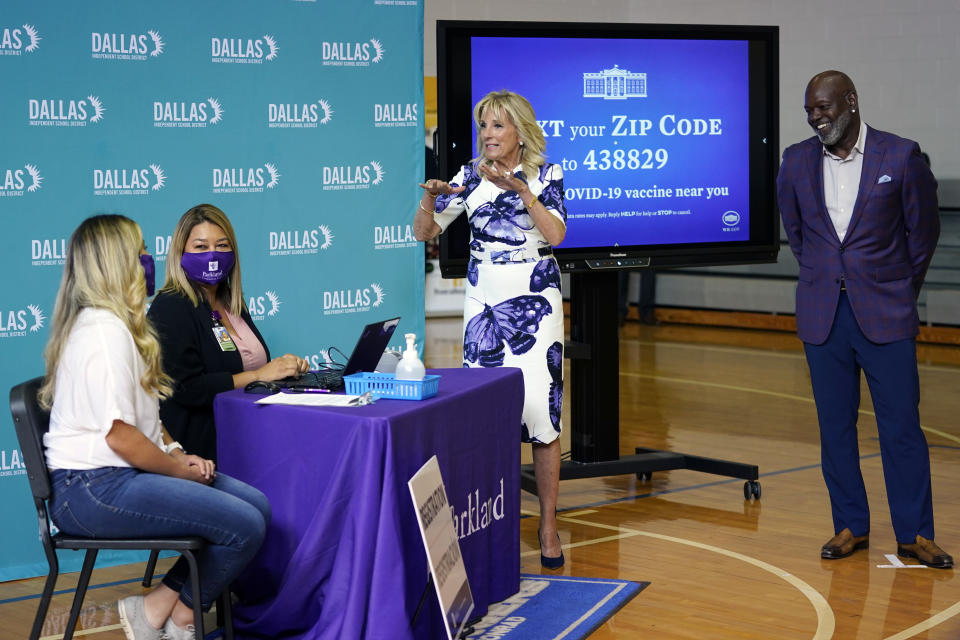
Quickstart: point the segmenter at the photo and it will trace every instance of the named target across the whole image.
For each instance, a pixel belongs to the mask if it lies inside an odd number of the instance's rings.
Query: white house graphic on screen
[[[588,98],[619,99],[619,100],[636,97],[647,97],[647,80],[646,73],[635,73],[615,66],[611,69],[605,69],[599,72],[587,72],[583,74],[583,97]]]

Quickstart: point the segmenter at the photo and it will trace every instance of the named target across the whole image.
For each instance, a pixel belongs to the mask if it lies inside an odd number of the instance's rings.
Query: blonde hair
[[[195,226],[204,222],[208,222],[221,228],[226,234],[234,254],[234,264],[226,279],[217,285],[216,296],[230,313],[238,316],[246,307],[243,299],[239,251],[233,226],[222,210],[211,204],[201,204],[193,207],[183,214],[177,224],[169,246],[166,264],[166,279],[161,291],[185,296],[197,307],[202,296],[199,287],[189,279],[181,265],[181,260],[190,234]]]
[[[98,215],[84,220],[70,237],[63,275],[56,299],[50,336],[44,352],[46,375],[39,394],[41,406],[49,409],[53,402],[58,364],[78,315],[85,308],[105,309],[117,316],[130,332],[139,353],[146,363],[146,370],[139,383],[145,391],[157,397],[168,397],[172,392],[172,379],[163,372],[160,347],[155,330],[145,314],[146,284],[139,258],[143,242],[142,232],[136,223],[123,215]]]
[[[489,110],[493,117],[502,120],[505,113],[516,128],[521,145],[520,150],[520,163],[523,171],[528,179],[537,175],[541,166],[546,162],[544,153],[546,144],[542,129],[537,123],[533,108],[523,96],[506,90],[489,93],[474,106],[473,116],[477,131],[477,148],[480,154],[471,161],[475,167],[481,163],[492,165],[493,161],[486,158],[479,121],[485,110]]]

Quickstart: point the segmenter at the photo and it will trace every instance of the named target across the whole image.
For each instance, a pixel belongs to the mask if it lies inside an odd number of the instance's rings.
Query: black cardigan
[[[174,379],[174,394],[160,403],[160,418],[171,436],[183,445],[187,452],[216,460],[216,435],[213,408],[214,395],[233,389],[232,375],[244,371],[240,351],[222,351],[213,333],[213,324],[210,305],[202,298],[196,308],[187,297],[162,291],[152,301],[148,314],[159,334],[164,371]],[[269,362],[269,350],[247,311],[243,310],[242,317],[263,346]]]

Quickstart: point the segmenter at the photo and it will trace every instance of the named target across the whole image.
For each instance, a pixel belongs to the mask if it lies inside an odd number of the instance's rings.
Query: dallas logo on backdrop
[[[93,169],[93,195],[98,196],[118,196],[144,195],[163,189],[166,183],[165,171],[158,164],[151,164],[146,168],[109,168]]]
[[[155,236],[155,250],[153,254],[155,262],[165,262],[166,260],[169,247],[172,240],[172,235],[168,235],[164,236]]]
[[[320,350],[318,353],[303,355],[304,360],[308,363],[308,368],[312,370],[317,370],[333,362],[327,350]]]
[[[0,449],[0,477],[22,475],[26,475],[26,469],[21,452],[17,449]]]
[[[334,113],[333,108],[327,100],[320,99],[315,102],[305,103],[268,103],[267,120],[269,128],[316,128],[320,125],[324,125],[330,122]]]
[[[418,126],[418,103],[390,103],[388,104],[374,104],[374,127],[409,127]]]
[[[380,162],[372,161],[368,164],[358,165],[322,166],[322,190],[345,190],[368,189],[372,186],[381,184],[385,175],[385,172]]]
[[[43,178],[37,166],[33,164],[24,164],[22,168],[0,168],[0,197],[20,197],[28,193],[34,193],[41,189]]]
[[[28,304],[25,308],[13,309],[0,309],[0,338],[26,337],[30,333],[36,334],[45,326],[44,322],[47,318],[43,311],[38,305]]]
[[[98,123],[103,120],[106,109],[99,97],[91,94],[83,98],[42,98],[34,98],[28,99],[28,124],[32,126],[85,126],[89,123]]]
[[[21,56],[24,52],[31,53],[36,51],[39,47],[39,42],[42,38],[39,34],[38,30],[32,25],[28,24],[24,24],[16,27],[0,27],[0,55],[8,55]]]
[[[272,189],[276,187],[281,176],[274,164],[266,163],[261,166],[229,168],[213,168],[212,173],[212,193],[260,193],[267,189]]]
[[[204,128],[210,125],[216,125],[222,121],[224,109],[218,98],[210,97],[205,100],[189,102],[165,101],[153,101],[153,115],[154,127],[163,128]]]
[[[378,283],[372,283],[362,288],[336,290],[323,292],[323,314],[328,315],[366,312],[382,305],[385,298],[383,287]]]
[[[280,307],[282,303],[277,293],[272,290],[266,290],[263,295],[249,297],[248,302],[248,310],[251,316],[254,321],[261,321],[268,317],[276,317],[279,313]]]
[[[145,61],[150,57],[158,57],[163,53],[165,44],[160,33],[152,29],[142,34],[130,33],[91,32],[91,55],[92,59]]]
[[[404,225],[374,226],[374,250],[416,247],[418,243],[413,233],[413,228],[411,224]]]
[[[381,42],[376,37],[366,41],[340,42],[322,41],[321,58],[323,66],[366,67],[382,61],[385,51]]]
[[[320,251],[328,249],[333,243],[334,235],[328,225],[320,224],[315,228],[311,228],[269,232],[269,256],[297,255],[316,254]]]
[[[273,61],[278,57],[279,46],[275,37],[266,34],[257,38],[211,37],[211,62],[220,63],[262,64],[266,61]]]
[[[45,238],[43,239],[31,239],[30,244],[31,265],[36,267],[39,266],[61,266],[65,264],[67,238]]]

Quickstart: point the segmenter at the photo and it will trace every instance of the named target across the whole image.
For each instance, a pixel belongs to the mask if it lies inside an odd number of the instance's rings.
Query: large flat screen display
[[[561,23],[439,22],[438,27],[438,166],[447,179],[477,154],[471,107],[490,91],[509,88],[530,100],[547,141],[547,160],[563,166],[568,233],[555,252],[564,271],[775,261],[779,245],[779,229],[773,192],[778,150],[777,28],[680,25],[621,25]],[[445,276],[460,276],[466,267],[468,231],[464,220],[445,234],[441,247],[441,267]]]

